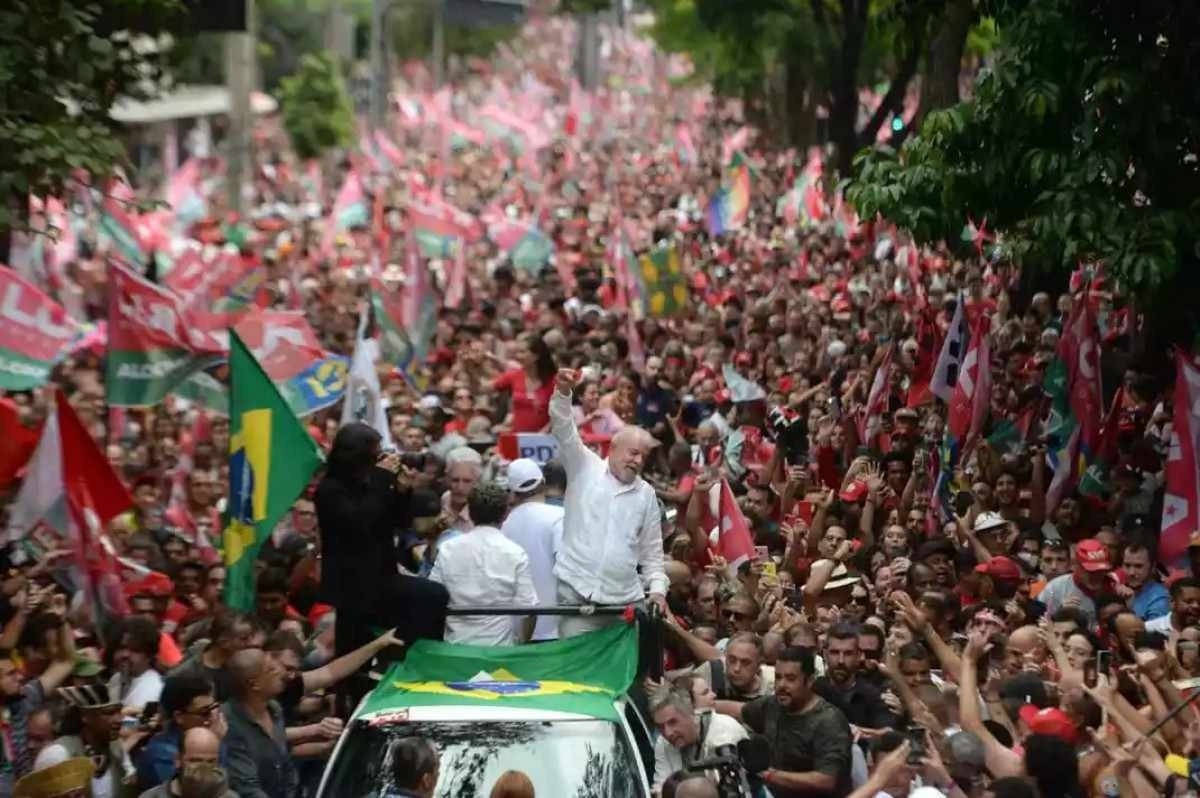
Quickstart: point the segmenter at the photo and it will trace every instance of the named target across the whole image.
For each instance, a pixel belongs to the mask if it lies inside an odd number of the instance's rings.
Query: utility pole
[[[434,85],[435,89],[441,89],[444,80],[445,46],[445,0],[432,0],[435,6],[433,11],[432,52]]]
[[[256,39],[257,23],[254,0],[245,0],[246,12],[246,30],[225,33],[225,77],[230,99],[229,126],[227,137],[227,189],[230,208],[241,216],[244,210],[243,187],[253,166],[252,138],[253,116],[251,94],[257,83]]]
[[[384,38],[386,34],[385,21],[390,0],[372,0],[372,11],[369,48],[370,74],[369,119],[372,130],[380,130],[384,126],[386,98],[388,91],[388,83],[384,58]]]

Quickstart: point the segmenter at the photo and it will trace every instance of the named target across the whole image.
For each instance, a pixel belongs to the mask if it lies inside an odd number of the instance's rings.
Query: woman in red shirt
[[[520,368],[506,371],[493,381],[493,389],[511,392],[510,430],[517,433],[543,431],[549,424],[548,404],[554,389],[554,378],[557,368],[551,352],[538,333],[524,333],[515,340],[511,358],[520,364]]]

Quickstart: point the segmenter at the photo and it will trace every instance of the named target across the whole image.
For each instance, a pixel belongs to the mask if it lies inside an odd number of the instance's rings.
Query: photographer
[[[771,745],[770,767],[760,775],[776,798],[794,798],[817,794],[844,797],[850,790],[851,735],[849,725],[843,713],[812,691],[815,674],[815,654],[809,649],[790,647],[781,652],[775,666],[776,677],[774,695],[755,699],[745,704],[731,706],[732,714],[752,731],[766,736]]]
[[[694,762],[721,754],[724,747],[735,748],[738,742],[748,736],[746,730],[732,718],[711,712],[696,713],[690,694],[675,687],[665,687],[650,697],[649,708],[651,716],[660,733],[655,743],[654,791],[661,791],[663,783],[669,775],[679,770],[688,769]],[[735,760],[737,755],[730,752]]]
[[[396,530],[407,526],[410,493],[398,454],[383,455],[380,448],[381,435],[365,424],[351,423],[339,429],[329,456],[327,472],[315,491],[322,543],[321,599],[337,608],[336,650],[339,657],[369,642],[375,636],[371,627],[396,627],[398,637],[407,642],[423,637],[441,639],[448,596],[446,588],[432,581],[398,574],[399,555],[395,537]]]

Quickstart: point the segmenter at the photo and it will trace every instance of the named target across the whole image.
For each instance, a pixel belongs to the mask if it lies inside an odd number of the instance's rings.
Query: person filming
[[[444,586],[430,580],[404,575],[397,570],[400,559],[395,532],[407,525],[410,489],[398,454],[381,452],[381,436],[370,426],[357,422],[344,425],[335,437],[326,472],[316,491],[316,504],[322,540],[320,599],[336,608],[335,646],[338,657],[374,639],[378,627],[395,627],[397,636],[407,644],[419,638],[442,638],[448,594]]]

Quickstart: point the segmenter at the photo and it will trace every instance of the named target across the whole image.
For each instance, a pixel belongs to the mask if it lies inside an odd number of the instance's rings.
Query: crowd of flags
[[[77,255],[76,221],[64,201],[50,197],[36,207],[36,218],[60,234],[36,239],[32,272],[0,268],[0,390],[26,390],[47,384],[55,365],[80,350],[106,353],[105,399],[118,420],[123,409],[155,406],[176,395],[201,405],[200,420],[227,415],[231,430],[231,493],[223,540],[232,606],[246,606],[252,594],[252,562],[262,542],[318,466],[321,457],[300,419],[341,402],[343,421],[362,420],[388,434],[377,364],[385,362],[417,390],[425,390],[424,365],[433,347],[438,311],[470,302],[467,249],[486,236],[514,267],[535,274],[552,265],[569,282],[540,202],[518,212],[495,203],[477,216],[458,207],[444,189],[448,151],[474,147],[511,164],[510,191],[524,200],[536,194],[541,177],[535,154],[551,145],[561,129],[568,165],[587,136],[600,134],[614,111],[574,83],[557,110],[535,81],[517,88],[496,85],[472,113],[462,114],[451,88],[399,97],[397,123],[442,152],[425,173],[409,176],[400,231],[383,222],[380,185],[388,185],[406,164],[405,154],[384,130],[364,131],[341,184],[327,187],[319,164],[305,163],[296,178],[306,195],[332,204],[318,230],[320,253],[332,262],[344,237],[366,230],[377,246],[369,265],[370,290],[350,358],[325,350],[303,314],[297,289],[289,312],[270,309],[262,264],[234,248],[201,247],[184,233],[206,217],[220,160],[189,158],[171,173],[164,188],[165,209],[141,211],[129,185],[115,180],[96,196],[82,177],[78,195],[97,210],[101,235],[110,243],[108,324],[80,324],[81,313],[63,293],[62,267]],[[971,317],[961,294],[945,333],[920,293],[920,256],[911,244],[894,254],[914,285],[917,350],[906,401],[910,407],[941,400],[949,412],[931,467],[941,514],[951,514],[955,471],[984,439],[995,449],[1019,450],[1035,440],[1044,444],[1051,473],[1046,504],[1052,509],[1071,488],[1085,495],[1103,493],[1115,456],[1117,393],[1105,414],[1099,371],[1100,338],[1091,302],[1076,301],[1043,382],[1044,401],[1012,419],[991,417],[991,350],[987,315]],[[24,429],[11,402],[0,401],[0,487],[25,474],[7,536],[74,550],[74,572],[102,613],[120,613],[119,578],[128,569],[102,540],[106,524],[131,506],[131,498],[68,402],[57,392],[54,407],[38,433]],[[670,240],[637,245],[617,203],[609,217],[604,269],[614,288],[612,306],[626,312],[626,336],[635,366],[645,359],[637,322],[685,316],[692,299],[685,254]],[[1200,440],[1200,365],[1179,352],[1161,553],[1168,561],[1180,555],[1200,522],[1197,456]],[[841,195],[825,193],[821,154],[812,150],[802,161],[790,152],[784,190],[775,203],[775,215],[797,229],[832,222],[843,236],[855,235],[863,225]],[[751,152],[752,130],[743,126],[720,141],[722,176],[717,190],[703,200],[702,222],[712,236],[743,231],[752,217],[756,156]],[[752,555],[752,537],[727,481],[713,485],[703,521],[716,549],[733,565]],[[897,365],[891,344],[881,353],[855,433],[871,447],[881,430]],[[702,103],[679,112],[661,141],[682,170],[700,164]],[[404,232],[401,289],[387,288],[383,265],[394,232]],[[995,236],[969,218],[962,239],[981,252]],[[223,239],[243,241],[245,228],[225,222]],[[442,264],[440,290],[431,262]],[[139,273],[149,263],[159,279]]]

